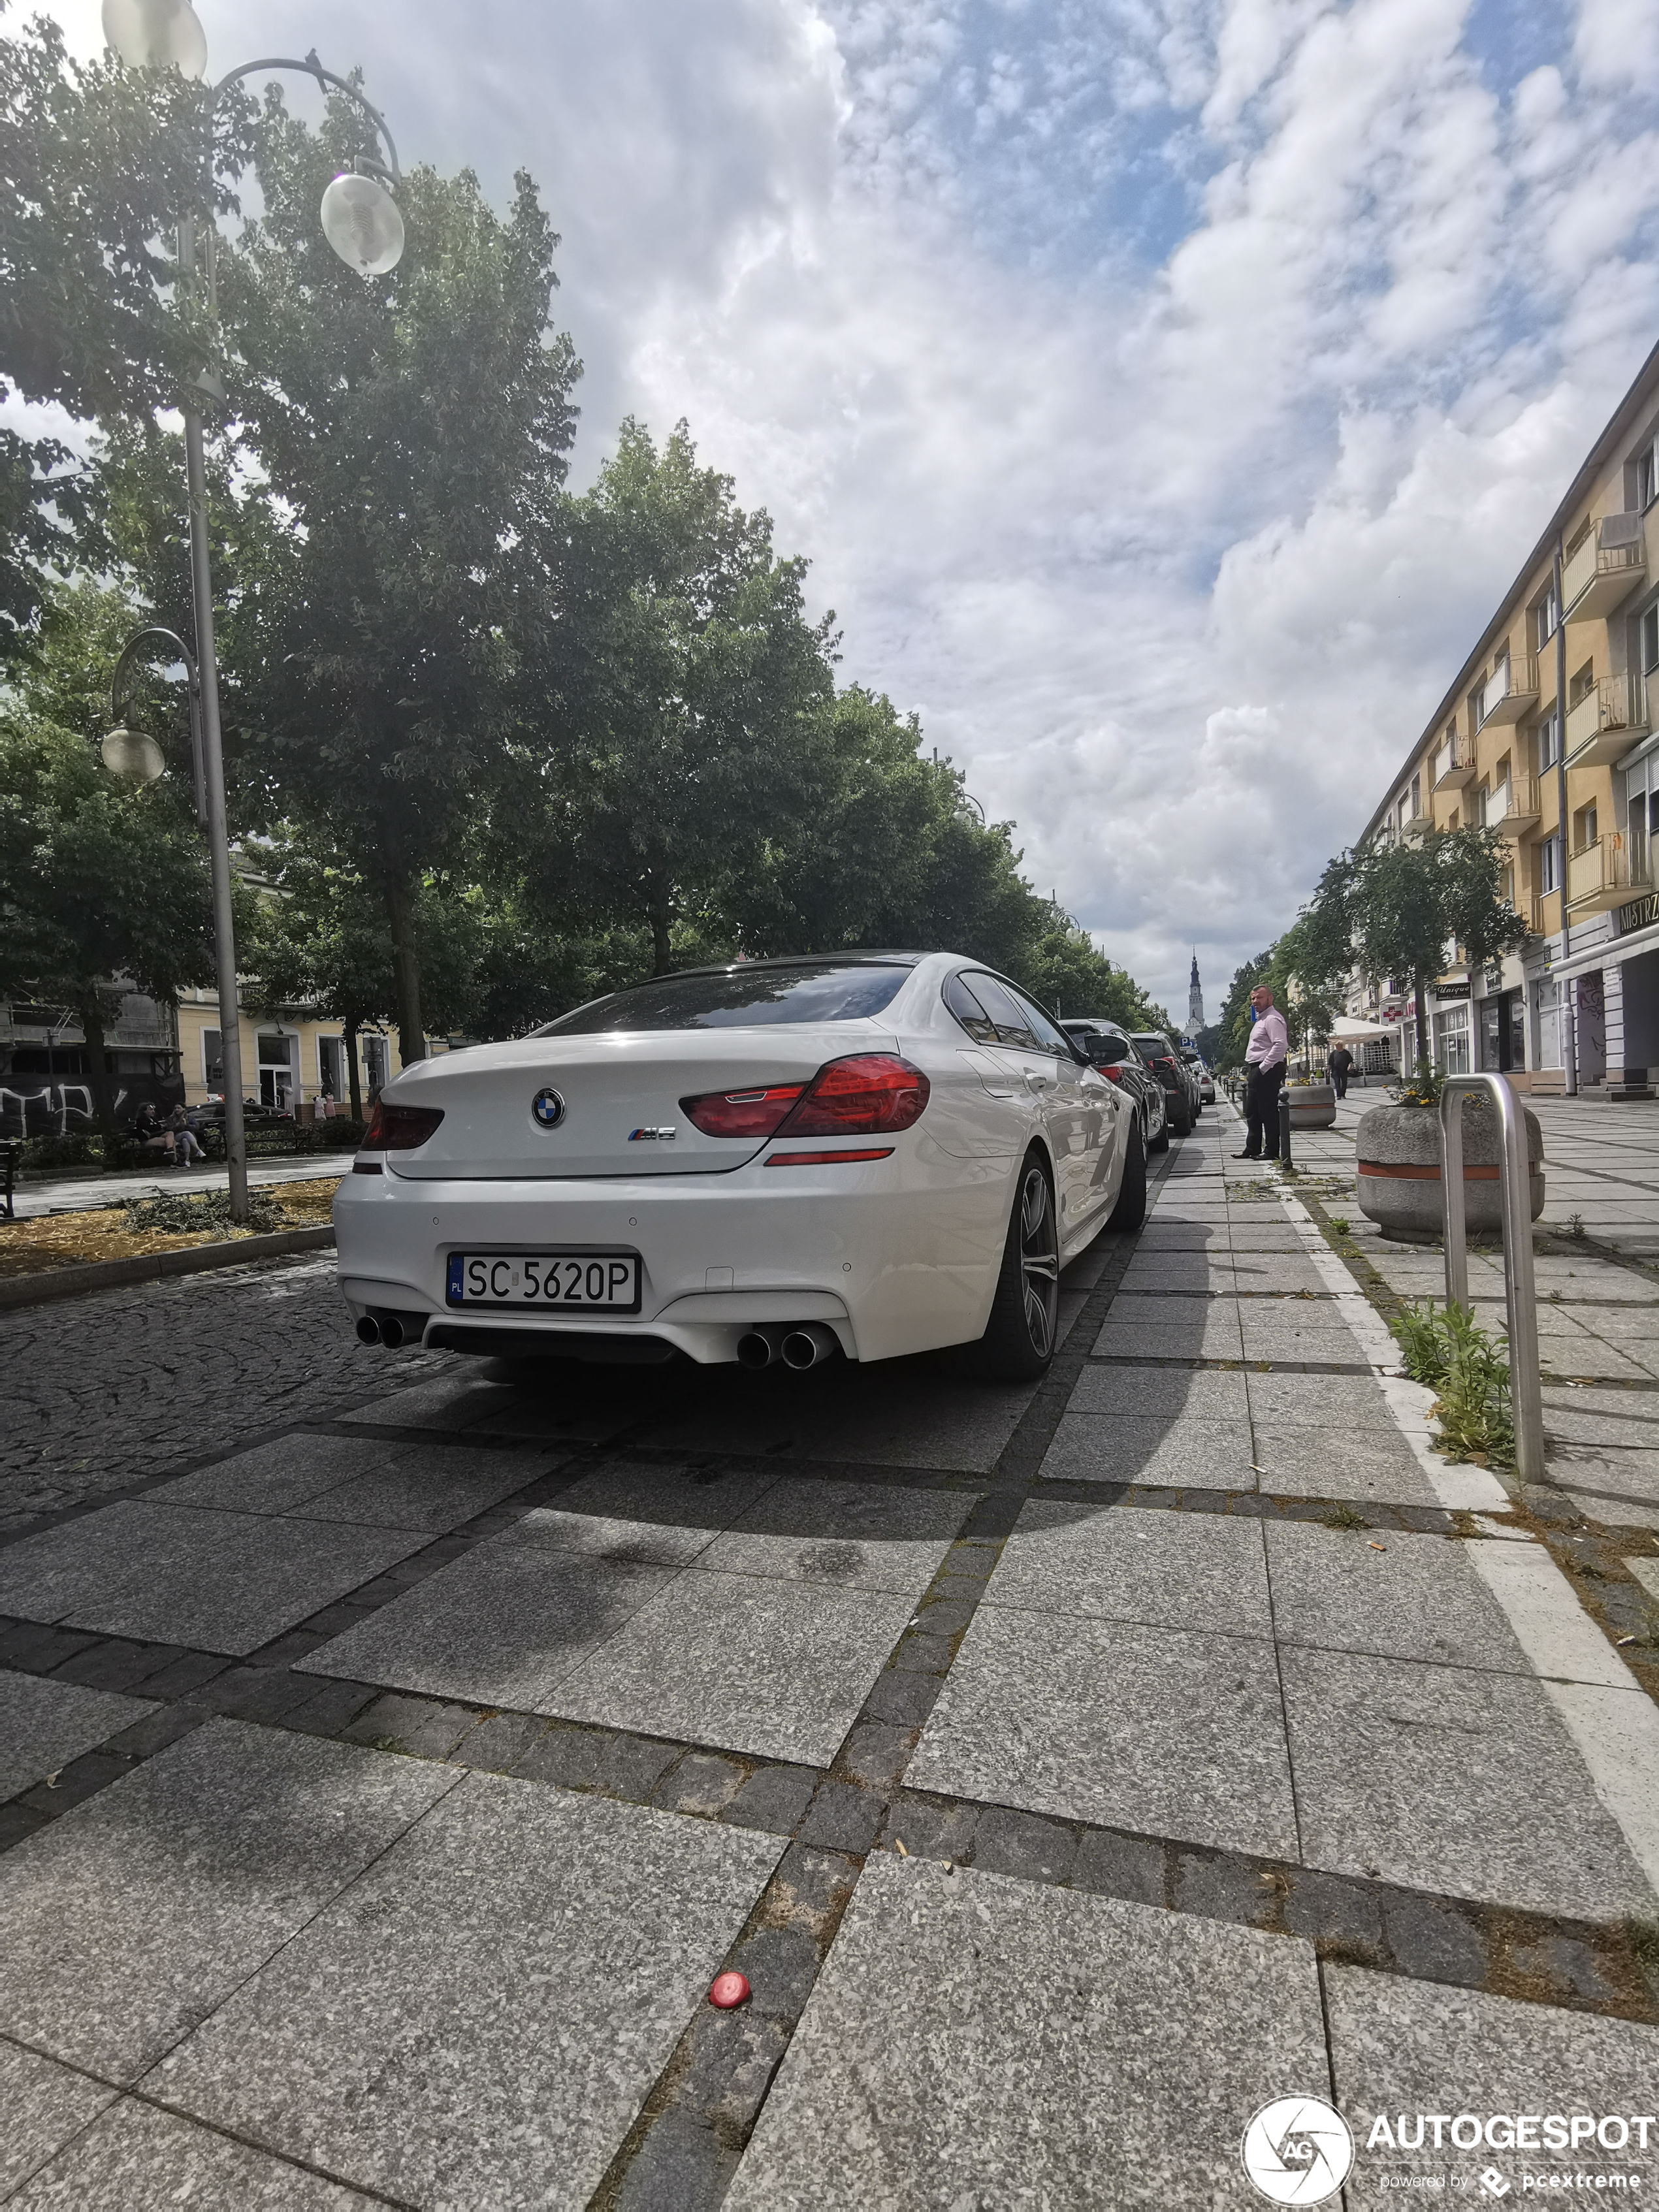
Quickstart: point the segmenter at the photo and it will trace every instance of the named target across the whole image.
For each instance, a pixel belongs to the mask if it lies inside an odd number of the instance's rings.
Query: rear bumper
[[[498,1351],[507,1337],[556,1351],[556,1339],[599,1332],[614,1339],[659,1340],[704,1364],[734,1360],[738,1337],[758,1323],[823,1321],[834,1330],[847,1356],[870,1361],[975,1340],[985,1328],[1006,1234],[1015,1163],[1008,1159],[962,1160],[922,1144],[868,1164],[767,1170],[759,1162],[729,1174],[580,1181],[416,1181],[389,1173],[343,1179],[334,1206],[340,1288],[354,1316],[384,1307],[428,1316],[425,1340],[460,1344],[458,1332],[476,1328],[495,1340],[476,1348]],[[532,1250],[568,1246],[638,1252],[642,1266],[639,1315],[449,1306],[444,1291],[452,1252]]]

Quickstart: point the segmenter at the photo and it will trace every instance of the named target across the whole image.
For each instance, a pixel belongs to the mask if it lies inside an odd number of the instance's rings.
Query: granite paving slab
[[[1420,2148],[1366,2148],[1380,2116],[1395,2134],[1400,2114],[1414,2115],[1453,2110],[1482,2115],[1632,2115],[1648,2112],[1659,2063],[1659,2032],[1649,2026],[1331,1963],[1324,1969],[1333,2069],[1338,2101],[1356,2136],[1356,2171],[1350,2197],[1371,2197],[1389,2185],[1419,2192],[1466,2191],[1470,2203],[1498,2201],[1479,2180],[1482,2172],[1494,2171],[1510,2201],[1607,2201],[1613,2192],[1574,2187],[1575,2174],[1614,2172],[1638,2180],[1616,2192],[1619,2201],[1643,2201],[1659,2185],[1659,2129],[1649,2127],[1647,2148],[1626,2125],[1627,2142],[1612,2152],[1595,2142],[1553,2149],[1534,2121],[1533,2148],[1458,2150],[1443,2126],[1438,2150],[1427,2128]],[[1559,1962],[1584,1971],[1583,1946],[1571,1946],[1581,1957]]]
[[[1395,1530],[1334,1530],[1308,1522],[1275,1522],[1265,1528],[1276,1632],[1280,1643],[1525,1674],[1532,1670],[1500,1605],[1474,1565],[1465,1544],[1438,1535]]]
[[[381,1396],[343,1416],[345,1422],[453,1430],[467,1427],[490,1413],[502,1410],[513,1401],[513,1391],[482,1382],[471,1361],[458,1373]]]
[[[1633,1447],[1611,1442],[1603,1447],[1578,1443],[1555,1445],[1548,1453],[1551,1480],[1563,1486],[1592,1492],[1605,1498],[1620,1498],[1649,1505],[1659,1504],[1659,1449]]]
[[[147,1494],[149,1502],[272,1514],[289,1514],[333,1487],[384,1464],[397,1447],[384,1440],[368,1437],[292,1435],[199,1468]]]
[[[1310,1426],[1276,1428],[1257,1424],[1255,1432],[1259,1489],[1270,1496],[1329,1498],[1358,1504],[1382,1503],[1408,1505],[1437,1505],[1441,1501],[1428,1474],[1400,1431],[1367,1426],[1334,1434]]]
[[[975,1501],[974,1493],[786,1478],[765,1492],[699,1559],[704,1570],[907,1594],[914,1601],[924,1594]]]
[[[1243,1353],[1236,1306],[1230,1301],[1202,1302],[1171,1299],[1158,1303],[1181,1309],[1203,1304],[1200,1313],[1182,1312],[1133,1321],[1119,1317],[1116,1303],[1109,1310],[1093,1348],[1096,1357],[1132,1359],[1239,1359]]]
[[[1388,1403],[1376,1382],[1366,1376],[1313,1375],[1293,1371],[1262,1372],[1250,1369],[1243,1377],[1252,1418],[1258,1428],[1277,1431],[1300,1426],[1311,1426],[1331,1433],[1334,1449],[1342,1450],[1355,1429],[1396,1431]]]
[[[691,1570],[669,1583],[559,1686],[555,1711],[568,1718],[672,1737],[741,1753],[826,1766],[834,1757],[913,1611],[908,1594]]]
[[[78,1684],[0,1669],[0,1802],[25,1790],[155,1709],[154,1702],[85,1687]]]
[[[1126,1295],[1153,1291],[1182,1291],[1202,1297],[1214,1292],[1231,1293],[1234,1288],[1234,1265],[1228,1253],[1176,1252],[1138,1256],[1131,1261],[1122,1278],[1121,1291]]]
[[[1283,1296],[1307,1292],[1322,1299],[1331,1295],[1328,1286],[1312,1259],[1301,1253],[1257,1250],[1237,1251],[1233,1262],[1235,1287],[1239,1294],[1255,1293]]]
[[[472,1773],[198,2031],[155,2078],[169,2104],[405,2203],[496,2211],[585,2206],[781,1855],[781,1838],[505,1778]]]
[[[1159,1419],[1187,1415],[1196,1420],[1222,1423],[1245,1421],[1249,1408],[1243,1371],[1121,1364],[1085,1364],[1068,1402],[1068,1413]]]
[[[1243,1421],[1213,1421],[1199,1419],[1116,1418],[1068,1413],[1062,1417],[1040,1471],[1046,1479],[1253,1491],[1258,1486],[1249,1427]]]
[[[1289,2081],[1323,2081],[1326,2071],[1317,1981],[1310,1945],[1111,1899],[883,1853],[871,1858],[726,2201],[729,2212],[967,2212],[967,2208],[1243,2206],[1256,2201],[1239,2166],[1238,2144],[1248,2117]],[[870,1992],[890,1987],[905,1991],[903,2033]]]
[[[1025,1504],[987,1588],[983,1605],[1270,1638],[1273,1624],[1261,1522],[1255,1519],[1113,1508],[1035,1499]]]
[[[972,1621],[906,1775],[910,1786],[1187,1841],[1274,1856],[1296,1856],[1297,1832],[1279,1692],[1272,1646],[1264,1641],[981,1607]]]
[[[802,1448],[802,1456],[860,1463],[930,1468],[974,1474],[991,1473],[1036,1394],[1036,1384],[1007,1385],[969,1379],[942,1370],[902,1380],[882,1377],[882,1389],[851,1404],[843,1418],[831,1422],[821,1434],[809,1435]]]
[[[0,2039],[0,2199],[13,2203],[12,2193],[112,2102],[118,2093],[42,2055]]]
[[[1529,1677],[1285,1646],[1279,1652],[1305,1863],[1519,1909],[1598,1920],[1654,1911],[1655,1899],[1541,1685]]]
[[[1366,1361],[1358,1340],[1333,1305],[1299,1301],[1243,1303],[1241,1308],[1242,1350],[1244,1359],[1291,1364],[1308,1364],[1365,1368]]]
[[[236,2212],[369,2212],[374,2200],[184,2118],[131,2099],[124,2099],[42,2169],[10,2204],[30,2212],[149,2212],[149,2207],[200,2206],[206,2212],[234,2206]]]
[[[362,1751],[331,1741],[213,1719],[0,1856],[0,2031],[119,2082],[134,2081],[287,1941],[456,1781],[456,1769]]]
[[[413,1532],[125,1500],[21,1540],[0,1553],[0,1612],[114,1634],[244,1656],[422,1547],[428,1539]]]
[[[447,1533],[526,1487],[558,1462],[554,1457],[522,1449],[489,1449],[457,1443],[394,1448],[386,1461],[320,1493],[307,1502],[306,1515],[311,1519],[417,1529],[430,1534]]]
[[[562,1528],[544,1538],[533,1516],[456,1559],[298,1663],[301,1670],[532,1712],[559,1713],[561,1686],[586,1657],[615,1635],[669,1579],[673,1569],[663,1564],[591,1556],[564,1547]]]

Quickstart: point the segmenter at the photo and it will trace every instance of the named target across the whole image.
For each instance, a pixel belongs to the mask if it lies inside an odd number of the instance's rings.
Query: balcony
[[[1603,517],[1567,557],[1564,572],[1565,617],[1571,623],[1606,617],[1639,584],[1646,570],[1642,517],[1637,514],[1620,514]]]
[[[1584,696],[1569,708],[1565,724],[1566,765],[1570,770],[1609,764],[1623,754],[1645,732],[1646,717],[1638,706],[1639,688],[1629,676],[1599,678]]]
[[[1479,728],[1517,722],[1536,705],[1539,690],[1537,657],[1527,655],[1517,658],[1507,657],[1499,662],[1484,687],[1480,696]]]
[[[1531,897],[1528,925],[1532,936],[1543,939],[1554,933],[1549,928],[1546,908],[1548,902],[1557,896],[1552,892],[1544,894],[1533,894]]]
[[[1474,746],[1468,739],[1454,736],[1443,741],[1431,756],[1429,768],[1430,788],[1435,792],[1463,788],[1470,783],[1475,772]]]
[[[1628,842],[1618,836],[1602,837],[1568,858],[1568,908],[1573,920],[1607,911],[1643,896],[1653,888],[1645,855],[1634,861]]]
[[[1506,837],[1515,838],[1536,824],[1540,816],[1537,780],[1528,776],[1513,777],[1495,787],[1487,797],[1483,826],[1498,830]]]

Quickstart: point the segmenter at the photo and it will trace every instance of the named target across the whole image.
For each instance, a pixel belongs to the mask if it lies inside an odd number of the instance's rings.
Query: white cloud
[[[216,60],[319,46],[331,67],[362,64],[409,158],[474,165],[498,193],[520,161],[537,173],[562,234],[561,310],[587,364],[580,467],[591,470],[626,408],[663,427],[684,413],[703,449],[813,562],[812,590],[843,622],[844,671],[917,708],[993,816],[1015,815],[1030,870],[1177,1010],[1194,940],[1213,1007],[1233,965],[1282,929],[1327,855],[1356,834],[1655,333],[1659,64],[1652,0],[1584,0],[1544,62],[1511,85],[1473,46],[1465,0],[568,0],[556,11],[483,0],[461,16],[412,1],[395,17],[303,0],[201,0]],[[92,0],[64,0],[83,45],[94,41]]]

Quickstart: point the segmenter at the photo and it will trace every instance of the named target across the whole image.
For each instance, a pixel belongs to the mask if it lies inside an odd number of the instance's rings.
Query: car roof
[[[605,996],[621,995],[622,992],[690,976],[729,975],[827,964],[872,964],[914,967],[933,955],[912,950],[854,948],[721,963],[671,971],[645,980],[641,984],[623,986]]]

